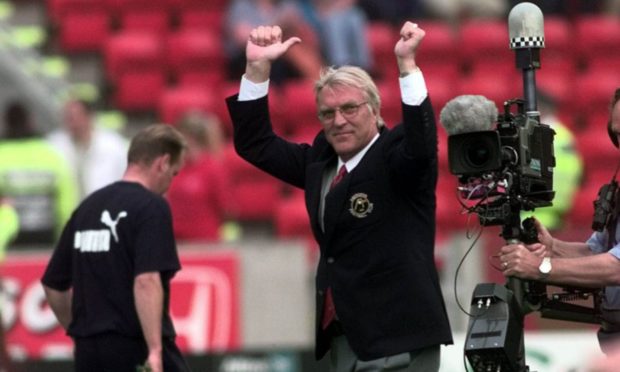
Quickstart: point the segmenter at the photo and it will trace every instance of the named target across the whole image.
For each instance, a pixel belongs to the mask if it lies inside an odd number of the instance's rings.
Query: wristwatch
[[[552,269],[551,261],[551,257],[544,257],[538,269],[541,274],[542,278],[543,279],[547,278]]]

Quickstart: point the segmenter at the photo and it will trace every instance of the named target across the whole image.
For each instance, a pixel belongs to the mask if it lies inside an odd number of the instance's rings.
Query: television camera
[[[510,44],[516,53],[516,64],[523,72],[524,99],[514,99],[506,101],[493,126],[475,125],[469,128],[459,123],[448,129],[448,159],[451,173],[458,177],[460,201],[469,213],[476,213],[482,226],[499,225],[502,229],[500,234],[508,244],[522,242],[530,244],[537,241],[537,233],[532,219],[521,221],[520,212],[553,205],[553,169],[555,165],[553,142],[555,133],[551,127],[540,122],[540,114],[537,110],[535,69],[540,68],[540,48],[544,47],[543,14],[535,4],[525,2],[515,5],[509,15]],[[542,317],[588,323],[599,323],[600,290],[571,287],[561,289],[556,293],[548,293],[546,284],[538,281],[525,281],[511,276],[505,285],[490,283],[477,284],[471,302],[470,318],[465,343],[464,353],[474,371],[530,371],[525,362],[523,323],[525,315],[538,310]],[[591,301],[591,306],[576,304],[576,300]]]

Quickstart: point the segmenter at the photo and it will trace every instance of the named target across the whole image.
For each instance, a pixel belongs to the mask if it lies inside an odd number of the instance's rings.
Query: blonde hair
[[[322,69],[320,77],[315,83],[314,91],[316,100],[318,105],[318,97],[321,91],[327,87],[333,87],[339,85],[360,89],[365,95],[369,105],[376,114],[377,118],[377,127],[381,128],[386,124],[380,114],[381,100],[377,86],[367,72],[361,68],[356,66],[345,65],[337,68],[332,66]]]

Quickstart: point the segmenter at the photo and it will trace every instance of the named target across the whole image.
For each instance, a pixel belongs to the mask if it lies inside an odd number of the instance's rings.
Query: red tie
[[[333,299],[332,291],[330,287],[328,287],[326,293],[325,298],[323,315],[322,324],[322,329],[325,330],[336,317],[336,313],[334,304]],[[334,188],[346,175],[347,171],[346,166],[342,165],[337,174],[332,181],[330,186],[330,190]]]
[[[336,313],[331,289],[332,288],[328,287],[326,293],[324,305],[323,317],[321,325],[324,331],[336,317]]]
[[[343,164],[339,170],[337,174],[332,181],[330,185],[330,190],[334,188],[347,174],[347,170],[344,164]]]

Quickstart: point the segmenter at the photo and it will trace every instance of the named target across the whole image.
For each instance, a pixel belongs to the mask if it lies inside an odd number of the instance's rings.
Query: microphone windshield
[[[492,130],[498,116],[498,110],[494,102],[481,95],[462,95],[454,98],[447,103],[440,112],[440,122],[449,135],[481,131],[487,131]]]
[[[508,17],[510,44],[510,49],[541,48],[545,48],[544,33],[544,23],[543,14],[539,7],[532,3],[524,2],[513,7],[510,12]]]

